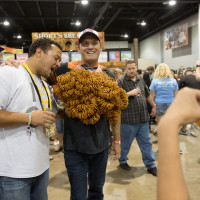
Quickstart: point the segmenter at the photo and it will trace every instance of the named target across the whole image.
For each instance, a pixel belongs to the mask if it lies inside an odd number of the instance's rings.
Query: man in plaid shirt
[[[137,71],[137,67],[134,60],[130,60],[126,62],[125,75],[118,80],[119,87],[123,88],[127,93],[129,97],[129,104],[126,109],[122,110],[121,119],[121,157],[119,158],[120,168],[128,171],[132,169],[127,163],[128,158],[127,157],[132,143],[135,137],[141,150],[142,156],[143,161],[146,167],[148,172],[155,176],[157,175],[157,169],[154,163],[155,161],[155,156],[153,151],[149,133],[149,116],[147,108],[146,101],[152,106],[152,111],[151,115],[154,116],[156,112],[156,105],[153,100],[143,79],[142,79],[136,75]]]

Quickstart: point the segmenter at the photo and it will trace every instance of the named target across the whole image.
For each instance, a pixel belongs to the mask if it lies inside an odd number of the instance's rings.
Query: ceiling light
[[[75,24],[76,26],[80,26],[82,24],[77,20]]]
[[[176,5],[176,1],[175,0],[171,0],[170,2],[169,0],[169,5],[171,6]]]
[[[128,38],[129,37],[127,33],[124,35],[124,38]]]
[[[142,26],[145,26],[146,24],[145,20],[144,22],[143,20],[141,23]]]
[[[88,4],[88,0],[82,0],[81,2],[83,5],[87,5]]]
[[[19,34],[18,36],[17,34],[17,39],[21,39],[22,36]]]
[[[10,23],[6,20],[2,23],[6,26],[10,25],[8,24]]]

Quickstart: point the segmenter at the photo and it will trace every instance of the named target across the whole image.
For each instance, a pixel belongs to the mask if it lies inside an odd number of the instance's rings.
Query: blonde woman
[[[165,113],[168,108],[173,101],[176,94],[177,94],[178,90],[178,85],[171,72],[170,69],[167,64],[163,63],[162,63],[158,65],[155,72],[154,79],[151,84],[150,87],[150,92],[156,104],[156,116],[157,122],[158,124],[161,118]]]

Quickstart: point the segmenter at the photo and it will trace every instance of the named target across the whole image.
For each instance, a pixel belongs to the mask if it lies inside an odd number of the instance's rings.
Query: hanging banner
[[[81,55],[77,52],[71,52],[71,61],[76,61],[77,60],[81,61]]]
[[[109,61],[112,62],[119,62],[120,60],[120,51],[109,51]]]
[[[32,41],[33,43],[36,39],[43,38],[48,38],[57,42],[62,45],[63,51],[69,51],[71,50],[76,51],[78,50],[78,34],[81,32],[35,32],[33,33],[32,34]],[[99,34],[100,39],[103,51],[105,49],[104,40],[105,42],[104,36],[104,32],[98,32]]]
[[[0,46],[0,51],[1,53],[4,49],[4,48]]]
[[[176,27],[166,32],[165,33],[165,50],[176,48],[186,45],[190,44],[189,43],[188,36],[188,24],[184,24],[184,25]]]
[[[124,61],[131,60],[132,56],[131,51],[121,51],[121,61]]]
[[[16,54],[20,54],[21,53],[22,54],[23,53],[23,49],[19,49],[11,48],[3,46],[0,47],[0,48],[2,51],[0,52],[9,53]],[[2,50],[3,49],[5,50]]]
[[[10,57],[13,57],[11,58],[15,59],[15,55],[10,53],[7,53],[3,54],[3,61],[4,61]]]
[[[4,63],[3,62],[3,53],[0,53],[0,64]]]
[[[100,53],[99,57],[98,62],[107,62],[108,60],[108,55],[107,51],[104,51],[100,52]]]
[[[23,64],[28,58],[28,53],[24,53],[22,54],[16,54],[16,58],[18,62],[19,60],[20,64]]]
[[[62,52],[62,56],[61,63],[64,63],[69,62],[69,52]]]

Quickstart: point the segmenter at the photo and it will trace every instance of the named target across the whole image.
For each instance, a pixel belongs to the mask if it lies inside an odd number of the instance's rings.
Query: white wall
[[[145,69],[150,66],[155,66],[155,60],[153,59],[138,59],[138,68],[143,70],[147,70]]]
[[[128,48],[132,49],[131,50],[132,57],[134,60],[134,50],[133,43],[129,43]]]
[[[140,42],[139,43],[139,58],[142,59],[153,59],[157,65],[158,64],[161,63],[161,40],[160,33],[158,33]]]
[[[129,46],[128,41],[105,41],[105,49],[121,48],[129,48]]]
[[[154,59],[156,64],[163,62],[167,63],[170,67],[170,68],[177,69],[181,66],[187,67],[191,66],[195,66],[196,62],[197,59],[198,61],[199,53],[199,46],[198,25],[198,14],[196,14],[192,16],[179,22],[168,28],[144,40],[143,40],[139,43],[140,55],[139,57],[142,59]],[[169,30],[170,30],[174,27],[175,27],[187,23],[188,23],[189,31],[189,45],[188,45],[174,49],[166,50],[164,50],[164,33]]]

